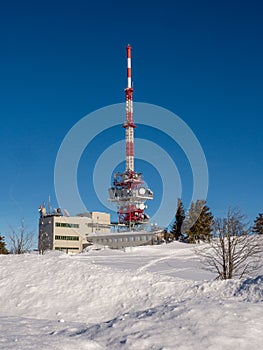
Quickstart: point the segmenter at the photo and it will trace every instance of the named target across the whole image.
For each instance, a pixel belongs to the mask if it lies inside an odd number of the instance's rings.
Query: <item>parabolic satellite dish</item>
[[[146,191],[144,187],[140,187],[142,188],[139,188],[139,193],[140,195],[144,195]]]

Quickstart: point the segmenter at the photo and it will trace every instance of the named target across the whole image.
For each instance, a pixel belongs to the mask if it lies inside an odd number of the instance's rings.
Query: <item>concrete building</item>
[[[82,214],[75,216],[62,216],[60,211],[52,213],[46,213],[45,208],[41,208],[40,211],[39,225],[38,246],[39,251],[42,252],[46,250],[57,250],[74,253],[80,252],[87,246],[91,244],[87,239],[88,235],[95,232],[98,234],[101,232],[106,233],[110,233],[110,214],[99,212],[93,212]]]

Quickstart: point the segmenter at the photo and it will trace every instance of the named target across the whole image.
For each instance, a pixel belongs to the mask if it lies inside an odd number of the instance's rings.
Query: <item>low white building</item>
[[[60,211],[53,213],[46,213],[43,207],[40,211],[39,225],[38,246],[39,251],[42,252],[46,250],[58,250],[68,252],[73,252],[77,253],[82,251],[87,245],[92,244],[86,240],[88,235],[94,233],[110,233],[110,214],[101,212],[93,212],[82,214],[75,216],[62,216]]]
[[[122,249],[127,247],[131,247],[145,245],[151,245],[156,244],[157,240],[157,236],[160,232],[158,231],[152,232],[141,230],[139,231],[131,231],[113,232],[107,233],[103,232],[98,234],[99,233],[90,233],[88,236],[88,240],[94,244],[103,247],[107,246],[116,249]]]

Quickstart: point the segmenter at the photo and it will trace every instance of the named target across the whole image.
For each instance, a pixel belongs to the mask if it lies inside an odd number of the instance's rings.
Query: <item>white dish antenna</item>
[[[140,195],[144,195],[146,191],[144,187],[140,187],[142,188],[139,188],[139,193]]]
[[[70,215],[68,211],[66,210],[68,209],[63,209],[64,214],[66,217],[70,217]]]

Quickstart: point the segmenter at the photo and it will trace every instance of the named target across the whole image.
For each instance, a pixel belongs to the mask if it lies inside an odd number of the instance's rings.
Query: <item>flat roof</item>
[[[88,232],[87,237],[99,237],[97,238],[104,237],[116,237],[127,236],[131,236],[150,235],[154,235],[160,232],[158,231],[123,231],[125,232],[120,232],[116,233],[110,232],[109,233],[105,232],[99,233],[101,232],[95,232],[89,233]]]

